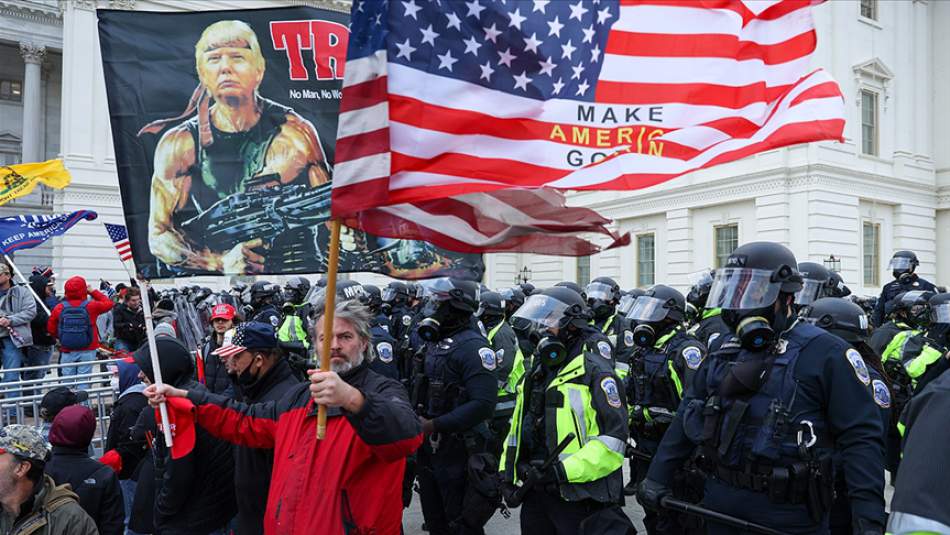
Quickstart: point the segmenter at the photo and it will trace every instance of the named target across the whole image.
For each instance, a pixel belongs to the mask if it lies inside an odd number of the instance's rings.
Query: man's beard
[[[0,496],[9,496],[13,494],[16,488],[17,482],[16,477],[12,470],[8,473],[0,474]],[[5,506],[4,508],[4,512],[18,516],[20,504],[16,504],[16,511],[7,511]]]
[[[331,371],[340,374],[345,373],[360,365],[363,361],[364,358],[361,352],[355,362],[347,359],[340,359],[344,361],[342,362],[339,360],[331,360],[330,367]]]

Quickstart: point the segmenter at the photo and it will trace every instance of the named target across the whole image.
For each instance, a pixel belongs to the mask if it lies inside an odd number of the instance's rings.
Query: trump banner
[[[174,13],[98,10],[99,34],[123,207],[132,255],[139,270],[147,277],[174,277],[195,275],[316,273],[326,271],[333,162],[347,46],[349,14],[307,7],[271,9]],[[482,257],[445,251],[425,242],[377,237],[362,230],[344,230],[339,271],[371,271],[406,279],[449,275],[479,280],[483,271]]]
[[[4,218],[0,218],[0,253],[9,254],[18,250],[33,248],[56,236],[62,235],[80,221],[85,220],[94,220],[98,217],[96,212],[89,210],[81,210],[66,214],[44,215],[22,215]]]

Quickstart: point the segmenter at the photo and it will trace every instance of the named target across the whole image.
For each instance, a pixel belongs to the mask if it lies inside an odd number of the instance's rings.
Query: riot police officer
[[[889,458],[892,446],[896,447],[895,453],[899,455],[901,443],[888,440],[889,435],[899,435],[892,419],[892,396],[880,358],[867,344],[868,328],[869,322],[863,310],[852,302],[839,298],[825,297],[812,302],[802,312],[802,319],[819,327],[845,340],[860,353],[867,367],[871,380],[868,390],[879,409],[882,425],[885,430],[885,458]],[[840,456],[836,456],[834,481],[835,495],[829,519],[831,535],[852,535],[853,531],[851,509],[848,502],[847,487],[844,477],[844,471],[840,469]]]
[[[395,281],[388,284],[381,294],[382,304],[382,311],[389,316],[390,334],[399,341],[408,336],[408,330],[412,321],[412,315],[410,311],[410,302],[411,298],[409,288],[407,284],[399,281]]]
[[[504,445],[500,466],[503,479],[508,488],[509,504],[513,506],[510,487],[522,481],[533,482],[524,492],[520,518],[522,533],[578,533],[582,522],[592,516],[601,514],[622,500],[622,481],[621,468],[627,439],[626,410],[623,391],[610,363],[598,355],[585,350],[585,334],[592,316],[586,302],[573,290],[555,287],[530,296],[516,314],[540,329],[542,336],[535,355],[533,368],[519,389],[511,427]],[[566,441],[566,447],[556,457],[551,455],[561,443]],[[553,460],[546,466],[544,460],[549,457]]]
[[[828,287],[830,279],[830,271],[821,264],[813,262],[802,262],[798,264],[798,271],[802,278],[802,289],[795,294],[795,307],[797,311],[801,311],[804,307],[825,296],[825,292]]]
[[[388,332],[390,331],[389,321],[387,316],[382,312],[382,293],[378,286],[367,284],[363,285],[364,296],[360,299],[362,304],[369,309],[374,319],[374,322],[384,330]]]
[[[517,339],[519,348],[524,359],[526,359],[526,368],[530,368],[530,359],[534,349],[533,344],[530,338],[531,326],[529,322],[515,317],[515,313],[523,304],[526,298],[519,286],[501,290],[500,294],[505,301],[506,305],[506,318],[508,322],[512,327]]]
[[[950,329],[950,294],[943,293],[935,294],[928,292],[908,292],[900,299],[905,305],[912,301],[911,314],[916,319],[917,330],[900,331],[887,346],[881,356],[887,370],[896,377],[906,377],[915,392],[920,391],[930,381],[947,369],[947,360],[943,358],[950,346],[947,334]]]
[[[281,289],[279,285],[266,281],[257,281],[252,284],[249,289],[249,304],[252,312],[248,315],[251,321],[264,323],[272,325],[276,329],[280,324],[281,314],[276,301],[280,299]]]
[[[644,294],[644,290],[638,288],[624,292],[617,307],[616,330],[617,334],[614,353],[615,373],[624,382],[630,370],[630,362],[637,347],[634,340],[633,332],[637,323],[626,316],[633,307],[638,297]]]
[[[833,297],[842,298],[850,296],[852,292],[849,287],[845,284],[840,274],[836,271],[830,271],[830,276],[828,284],[825,291],[825,297]]]
[[[593,314],[593,325],[610,340],[615,348],[617,345],[617,337],[615,329],[616,315],[616,308],[621,297],[621,288],[611,277],[597,277],[586,287],[587,300]]]
[[[915,272],[916,267],[919,266],[919,261],[915,253],[911,251],[897,251],[893,256],[889,264],[894,280],[884,285],[877,303],[872,321],[875,326],[881,325],[884,321],[887,314],[887,307],[892,299],[900,293],[918,290],[936,292],[936,287],[928,281],[918,276]]]
[[[298,343],[305,349],[310,347],[309,334],[310,304],[305,300],[310,290],[310,281],[302,276],[293,276],[288,279],[284,287],[284,302],[282,306],[283,320],[278,330],[278,338],[281,342],[293,344]]]
[[[690,330],[706,347],[709,352],[716,350],[724,338],[730,332],[721,315],[722,310],[717,307],[707,307],[707,299],[712,285],[715,272],[713,270],[705,269],[690,275],[692,285],[686,297],[687,302],[693,304],[699,312],[698,321]]]
[[[723,318],[734,332],[698,371],[657,451],[637,495],[642,505],[657,508],[668,493],[675,471],[693,454],[706,476],[703,506],[790,533],[812,534],[828,532],[828,514],[832,497],[831,453],[840,455],[857,534],[882,534],[884,525],[883,432],[878,409],[867,389],[872,380],[862,356],[845,341],[808,323],[796,321],[792,311],[794,295],[803,286],[793,253],[780,244],[757,241],[738,247],[717,272],[707,305],[723,308]],[[707,521],[707,530],[712,535],[731,533],[735,530]]]
[[[671,422],[683,396],[684,387],[689,385],[706,356],[706,348],[696,337],[686,331],[684,324],[686,299],[679,291],[664,285],[654,285],[636,300],[627,317],[637,323],[633,333],[635,343],[638,347],[631,360],[631,369],[625,385],[630,412],[630,432],[636,443],[636,452],[631,464],[633,482],[625,490],[632,495],[635,491],[635,484],[645,478],[650,459]],[[701,526],[692,519],[672,514],[658,514],[648,509],[643,523],[650,534],[667,533],[682,533],[701,530]],[[680,470],[674,490],[680,497],[698,499],[698,491],[691,489],[684,470]]]
[[[914,299],[904,300],[908,292],[902,292],[894,297],[888,305],[885,317],[888,321],[882,325],[875,326],[868,343],[876,353],[882,355],[895,336],[903,331],[916,330],[919,319],[913,318],[911,309]],[[912,294],[921,295],[920,291]]]
[[[420,418],[426,438],[418,452],[418,482],[423,515],[430,534],[435,535],[450,533],[483,533],[482,525],[471,525],[463,515],[463,500],[466,489],[468,456],[483,452],[488,434],[487,422],[494,412],[498,388],[495,372],[497,365],[496,354],[478,328],[473,317],[479,303],[478,286],[475,282],[444,278],[429,282],[424,318],[418,326],[419,335],[428,342],[424,356],[424,376],[415,378],[411,391],[411,402],[421,407]]]
[[[480,292],[480,305],[476,315],[483,325],[488,340],[496,354],[496,374],[498,385],[498,396],[494,414],[490,426],[492,437],[488,450],[497,457],[500,453],[503,440],[506,437],[515,402],[515,388],[519,379],[524,373],[524,358],[520,351],[517,338],[511,326],[505,320],[505,302],[500,294],[492,291]]]

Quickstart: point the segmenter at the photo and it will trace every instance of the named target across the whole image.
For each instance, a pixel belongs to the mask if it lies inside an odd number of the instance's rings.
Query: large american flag
[[[126,262],[132,258],[132,253],[127,228],[123,225],[119,225],[104,223],[106,229],[111,241],[117,250],[121,261]]]
[[[788,144],[842,138],[845,111],[839,87],[829,75],[808,65],[816,43],[810,0],[506,0],[356,0],[353,6],[334,174],[333,213],[350,224],[380,235],[424,239],[451,249],[475,252],[509,250],[587,254],[594,250],[572,235],[585,231],[606,232],[606,221],[589,210],[565,207],[560,190],[628,190],[644,188],[696,170]]]

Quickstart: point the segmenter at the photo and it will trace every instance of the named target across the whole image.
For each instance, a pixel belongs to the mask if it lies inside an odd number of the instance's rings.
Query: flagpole
[[[324,336],[321,346],[320,360],[320,370],[325,372],[330,370],[330,355],[333,330],[336,290],[336,283],[339,259],[339,250],[341,227],[341,219],[332,219],[331,224],[331,234],[329,246],[329,255],[327,267],[327,284],[325,294],[324,326],[323,330]],[[327,410],[325,405],[318,405],[317,440],[325,439],[326,430]]]
[[[51,315],[50,309],[48,308],[43,299],[39,297],[28,281],[9,256],[4,252],[3,257],[8,265],[13,269],[15,273],[24,283],[27,288],[36,299],[44,311],[46,312],[47,316]]]

